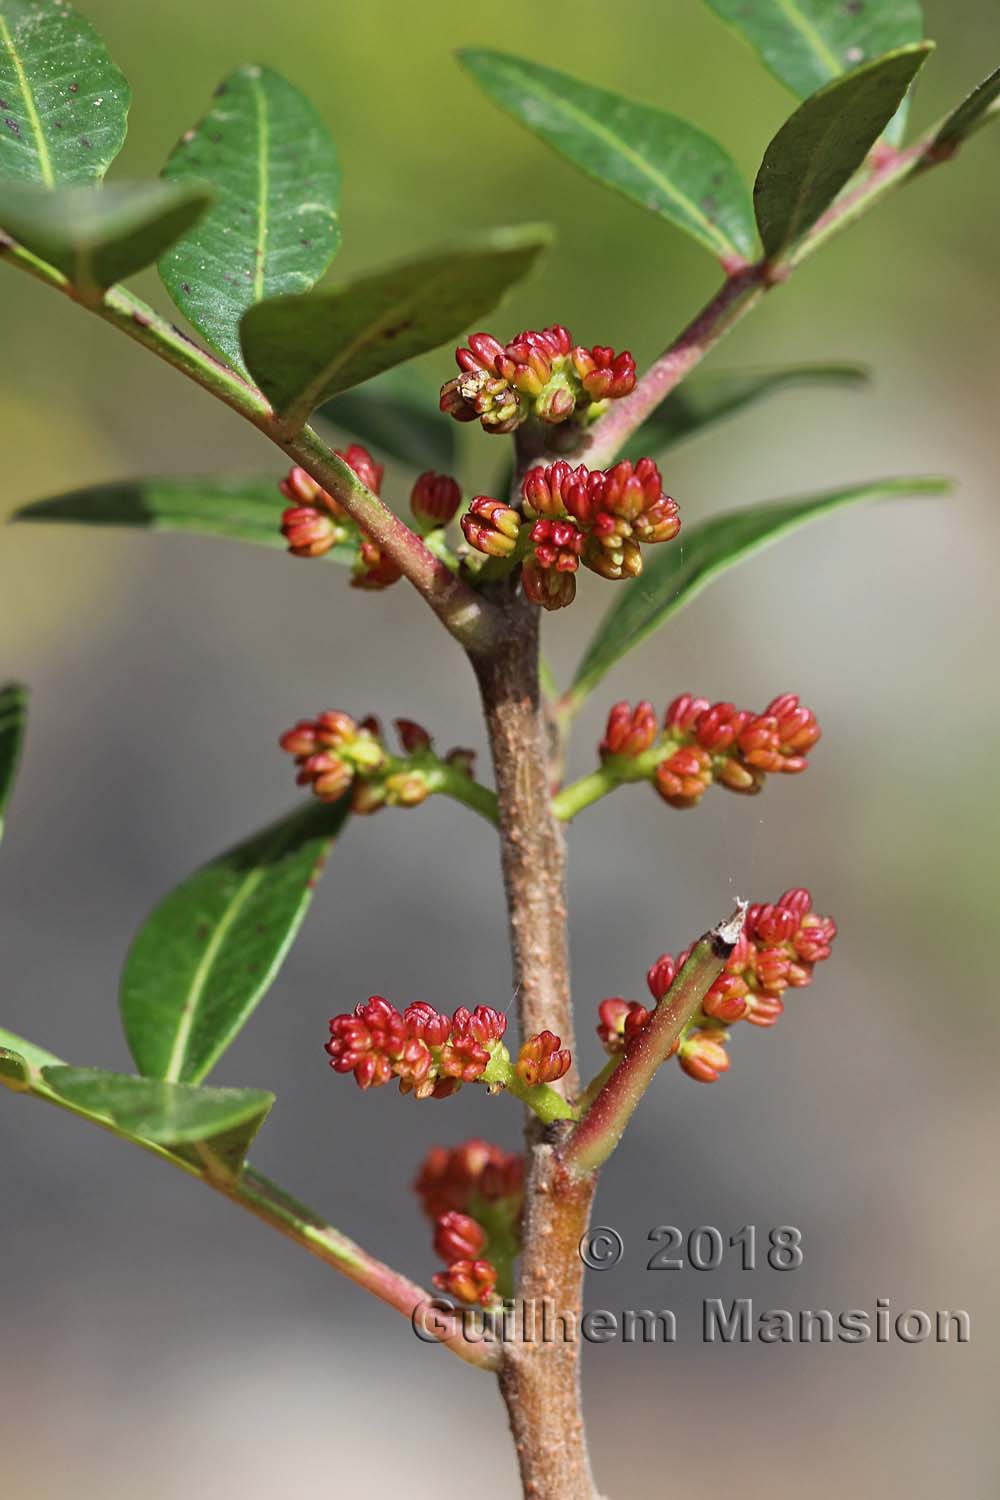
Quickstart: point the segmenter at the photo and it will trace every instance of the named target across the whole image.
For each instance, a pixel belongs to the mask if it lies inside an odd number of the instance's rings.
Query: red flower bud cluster
[[[597,1033],[606,1051],[613,1055],[623,1052],[629,1042],[648,1022],[651,1012],[639,1002],[629,1001],[619,997],[612,997],[601,1002],[598,1008],[600,1021],[597,1027]]]
[[[599,754],[602,760],[609,756],[619,756],[634,759],[652,747],[659,734],[659,721],[652,704],[647,700],[642,700],[633,711],[627,702],[622,701],[614,705],[609,714],[604,737],[599,746]]]
[[[411,491],[410,504],[412,514],[422,527],[429,529],[446,526],[454,517],[461,503],[461,490],[456,480],[450,476],[427,471],[418,477]]]
[[[467,346],[455,350],[460,374],[441,387],[440,408],[462,422],[478,420],[488,433],[509,433],[530,416],[549,424],[560,424],[572,418],[584,421],[594,420],[609,400],[628,395],[636,384],[635,360],[628,352],[617,354],[607,346],[574,346],[569,331],[559,324],[540,331],[529,330],[519,334],[505,346],[485,331],[471,335]]]
[[[486,1259],[471,1260],[463,1259],[454,1262],[443,1271],[433,1274],[433,1283],[440,1290],[458,1300],[471,1304],[479,1303],[485,1306],[493,1300],[497,1278],[496,1268]]]
[[[281,531],[292,554],[301,557],[316,557],[324,554],[350,534],[349,518],[337,501],[330,495],[300,467],[295,466],[279,485],[280,493],[292,503],[282,516]]]
[[[571,1066],[571,1054],[569,1050],[561,1048],[561,1038],[550,1031],[544,1030],[524,1041],[520,1049],[515,1071],[523,1083],[530,1086],[552,1083],[563,1077]]]
[[[462,516],[460,526],[466,539],[473,548],[489,556],[500,558],[509,557],[515,550],[523,518],[518,511],[502,502],[486,496],[478,496],[473,499],[467,512]]]
[[[508,1252],[515,1252],[519,1244],[518,1224],[522,1197],[523,1158],[476,1138],[450,1150],[434,1147],[426,1158],[414,1185],[424,1210],[434,1225],[434,1249],[446,1263],[446,1269],[433,1276],[435,1286],[454,1298],[471,1303],[488,1303],[494,1295],[497,1278],[496,1267],[486,1258],[493,1233],[498,1235],[498,1250],[506,1240]]]
[[[425,1159],[414,1184],[414,1189],[421,1201],[424,1213],[433,1221],[450,1211],[471,1212],[480,1200],[491,1203],[506,1199],[520,1200],[523,1186],[523,1157],[478,1138],[473,1138],[454,1148],[433,1147]]]
[[[661,474],[652,459],[642,458],[634,465],[626,459],[608,470],[590,470],[561,461],[529,470],[521,485],[527,517],[538,516],[530,534],[535,568],[575,573],[580,563],[607,579],[615,581],[640,574],[643,566],[639,543],[653,544],[670,540],[681,530],[677,503],[663,492]]]
[[[351,518],[346,510],[300,467],[294,467],[279,486],[280,492],[294,504],[283,513],[281,530],[293,555],[312,558],[323,555],[338,543],[354,540],[358,542],[359,549],[352,573],[351,586],[368,590],[381,590],[398,581],[403,576],[399,569]],[[384,470],[361,445],[352,444],[345,450],[334,450],[373,494],[379,495]]]
[[[813,913],[811,893],[800,887],[785,892],[776,903],[749,906],[743,931],[723,971],[707,993],[689,1031],[676,1048],[683,1071],[698,1081],[715,1081],[730,1065],[725,1049],[729,1027],[742,1019],[760,1027],[772,1027],[783,1013],[782,993],[790,987],[802,988],[811,982],[815,964],[829,958],[837,929],[834,920]],[[614,1054],[625,1051],[631,1039],[648,1023],[651,1012],[639,1003],[613,997],[600,1003],[598,1033],[607,1052]],[[646,977],[650,993],[657,1004],[663,999],[690,954],[690,948],[676,958],[664,953],[651,967]]]
[[[341,711],[325,711],[312,720],[301,720],[280,737],[281,748],[294,756],[298,770],[296,779],[298,785],[309,786],[320,800],[336,801],[350,789],[352,812],[369,815],[384,806],[418,806],[431,793],[427,773],[440,763],[427,730],[409,719],[395,720],[403,755],[394,758],[385,748],[382,726],[373,715],[359,722]],[[472,774],[475,753],[455,747],[444,758],[445,763],[467,776]]]
[[[352,1072],[361,1089],[384,1085],[396,1076],[402,1093],[413,1093],[417,1099],[448,1097],[463,1084],[481,1078],[506,1030],[506,1016],[488,1007],[458,1007],[451,1018],[420,1001],[400,1012],[379,995],[357,1005],[353,1013],[340,1014],[330,1019],[330,1039],[325,1048],[330,1057],[330,1066],[339,1073]]]
[[[599,752],[601,760],[643,761],[639,768],[620,767],[622,780],[648,778],[668,804],[681,808],[695,806],[713,781],[735,792],[754,793],[760,790],[767,773],[798,773],[808,766],[807,752],[819,741],[821,731],[812,711],[801,705],[796,694],[781,694],[759,715],[726,702],[713,704],[686,694],[675,699],[666,711],[662,736],[658,732],[652,705],[644,700],[633,711],[625,701],[612,706]]]

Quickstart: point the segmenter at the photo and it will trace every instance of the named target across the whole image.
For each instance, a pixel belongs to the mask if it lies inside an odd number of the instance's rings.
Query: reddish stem
[[[746,905],[740,902],[734,914],[701,938],[646,1025],[639,1033],[560,1152],[560,1160],[574,1178],[584,1178],[596,1172],[617,1146],[628,1122],[659,1067],[670,1056],[673,1046],[693,1017],[713,983],[721,973],[742,931]]]

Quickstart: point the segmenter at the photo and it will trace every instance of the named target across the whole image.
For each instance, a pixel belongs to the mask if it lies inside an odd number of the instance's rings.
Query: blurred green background
[[[825,521],[728,576],[608,679],[580,726],[572,762],[585,770],[611,700],[692,691],[761,705],[777,691],[799,690],[826,729],[811,771],[750,803],[718,794],[683,818],[637,788],[593,809],[572,831],[570,895],[583,1063],[598,1063],[591,1013],[604,994],[639,994],[646,965],[720,916],[733,892],[764,900],[803,882],[842,925],[836,956],[774,1033],[736,1032],[731,1074],[711,1090],[665,1075],[601,1189],[596,1221],[618,1226],[628,1247],[622,1267],[590,1278],[589,1307],[671,1306],[692,1322],[701,1296],[754,1295],[760,1306],[968,1308],[972,1345],[704,1349],[692,1334],[675,1348],[587,1350],[585,1388],[600,1482],[612,1496],[931,1496],[996,1494],[1000,1468],[989,1366],[996,1316],[996,1008],[990,982],[998,837],[996,648],[1000,131],[994,128],[813,259],[712,357],[714,369],[837,357],[871,364],[866,392],[794,392],[670,454],[665,477],[687,520],[747,502],[893,473],[954,474],[954,500],[898,502]],[[360,597],[341,573],[221,542],[22,527],[0,533],[0,673],[34,685],[28,752],[0,863],[2,1021],[75,1062],[127,1068],[113,997],[124,947],[150,905],[188,870],[293,800],[277,733],[322,706],[419,717],[446,743],[482,745],[470,673],[408,590]],[[390,1314],[125,1146],[10,1096],[0,1100],[1,1452],[9,1492],[31,1500],[261,1496],[516,1494],[501,1409],[489,1382],[419,1344]],[[232,66],[261,60],[305,86],[338,138],[345,174],[341,275],[487,224],[547,219],[559,234],[548,264],[491,322],[499,334],[554,321],[649,360],[715,288],[712,260],[671,228],[580,177],[495,110],[450,59],[457,45],[498,45],[662,105],[716,133],[750,174],[793,101],[697,0],[410,6],[396,1],[133,5],[94,0],[86,8],[135,88],[130,140],[113,176],[152,176]],[[399,1002],[506,1003],[509,983],[494,845],[458,808],[431,806],[404,818],[391,813],[351,830],[281,981],[216,1074],[219,1082],[276,1087],[280,1101],[259,1145],[258,1162],[383,1256],[424,1277],[434,1268],[426,1231],[404,1189],[428,1144],[482,1132],[514,1144],[515,1111],[468,1091],[446,1107],[356,1094],[325,1071],[325,1018],[376,990]],[[3,515],[27,499],[108,477],[282,467],[265,442],[166,367],[27,279],[1,266]],[[795,1276],[645,1272],[648,1228],[798,1224],[807,1259]],[[1000,59],[1000,13],[990,0],[924,0],[929,33],[941,46],[918,84],[914,129],[941,115]],[[546,621],[547,650],[566,676],[611,590],[588,576],[577,606]],[[466,483],[484,489],[502,448],[466,432]],[[451,368],[445,350],[423,362],[435,383]],[[475,1454],[476,1480],[448,1454]],[[150,276],[138,288],[166,308]]]

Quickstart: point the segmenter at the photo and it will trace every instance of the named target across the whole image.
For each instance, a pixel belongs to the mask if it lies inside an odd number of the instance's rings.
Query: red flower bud
[[[376,464],[370,453],[360,444],[352,444],[345,450],[334,449],[336,456],[346,463],[365,487],[378,497],[384,472],[383,466]]]
[[[383,554],[381,547],[364,536],[361,541],[359,557],[352,573],[351,586],[357,588],[370,591],[380,591],[399,581],[403,575],[397,564]]]
[[[710,707],[707,699],[696,698],[689,694],[684,694],[674,699],[667,709],[664,722],[665,731],[682,735],[692,734],[701,715]]]
[[[629,1042],[648,1022],[651,1012],[641,1004],[616,997],[604,1000],[598,1007],[600,1021],[596,1029],[603,1046],[608,1053],[614,1055],[623,1051]]]
[[[486,496],[476,496],[460,522],[462,530],[469,544],[481,552],[494,557],[506,557],[512,554],[516,545],[522,520],[520,513],[502,502]]]
[[[637,757],[650,748],[656,739],[659,728],[656,715],[651,703],[643,700],[632,710],[627,702],[618,702],[610,710],[603,739],[599,747],[599,754],[602,759],[611,756]]]
[[[340,538],[340,533],[331,515],[313,507],[301,506],[284,510],[282,517],[281,533],[288,543],[289,552],[294,556],[308,558],[321,556],[330,550]]]
[[[636,381],[636,367],[632,355],[626,350],[617,356],[609,346],[595,346],[589,350],[582,347],[573,348],[571,357],[574,369],[584,388],[593,401],[619,398],[629,394],[634,388]]]
[[[681,1045],[679,1051],[680,1066],[687,1075],[698,1081],[707,1083],[716,1081],[730,1068],[730,1060],[725,1048],[726,1032],[716,1029],[696,1029],[691,1031]]]
[[[647,984],[654,1001],[658,1003],[662,1000],[672,985],[679,967],[671,956],[663,953],[647,971]]]
[[[576,590],[575,573],[540,567],[534,558],[528,558],[522,567],[521,576],[522,589],[529,601],[549,611],[553,611],[567,606],[574,601]]]
[[[753,991],[749,996],[749,1006],[745,1019],[752,1024],[764,1028],[772,1027],[780,1018],[784,1010],[784,1005],[779,995],[763,991]]]
[[[530,534],[531,541],[535,544],[534,555],[535,564],[540,568],[553,568],[562,572],[575,572],[579,565],[579,559],[584,547],[585,538],[570,520],[552,520],[543,518],[535,522]]]
[[[448,1263],[464,1260],[475,1260],[486,1246],[486,1234],[477,1220],[462,1212],[451,1210],[442,1214],[436,1219],[433,1243],[435,1253]]]
[[[411,720],[403,718],[397,718],[394,722],[401,745],[405,754],[410,755],[430,751],[432,744],[432,739],[428,732],[422,726]]]
[[[655,787],[667,803],[677,808],[685,808],[697,805],[712,779],[710,757],[705,750],[693,747],[683,747],[657,765],[655,772]]]
[[[515,1069],[517,1074],[526,1085],[531,1086],[541,1083],[550,1083],[562,1078],[571,1066],[571,1055],[569,1049],[561,1049],[561,1039],[550,1031],[544,1030],[525,1041],[521,1046]]]
[[[470,1304],[479,1303],[486,1305],[493,1299],[497,1276],[496,1269],[486,1260],[463,1259],[455,1262],[445,1270],[434,1275],[433,1282],[438,1289],[459,1300]]]
[[[749,988],[744,979],[736,974],[724,972],[711,986],[702,1003],[702,1009],[707,1016],[726,1025],[732,1024],[747,1017],[752,1005]]]
[[[419,523],[430,527],[444,527],[453,519],[461,502],[461,490],[456,481],[449,476],[428,471],[419,476],[412,489],[410,499],[411,511]]]
[[[740,733],[738,741],[740,752],[748,765],[770,773],[780,772],[793,773],[804,770],[807,765],[806,753],[820,739],[821,731],[812,711],[800,706],[797,695],[787,694],[773,700],[764,713],[752,719]]]

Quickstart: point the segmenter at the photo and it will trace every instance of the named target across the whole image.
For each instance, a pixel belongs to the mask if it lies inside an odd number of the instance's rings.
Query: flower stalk
[[[747,903],[738,902],[733,914],[699,939],[646,1026],[638,1032],[574,1131],[560,1150],[560,1161],[574,1179],[592,1177],[617,1147],[628,1123],[658,1068],[667,1060],[698,1011],[711,986],[720,975],[742,932]]]

